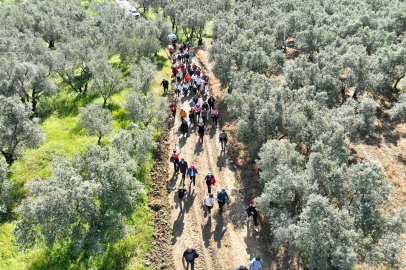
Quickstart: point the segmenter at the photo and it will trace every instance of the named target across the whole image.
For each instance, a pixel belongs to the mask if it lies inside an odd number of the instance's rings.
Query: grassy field
[[[14,237],[12,232],[15,226],[12,221],[0,223],[0,269],[96,269],[152,269],[152,266],[146,268],[144,259],[151,247],[150,241],[153,227],[150,210],[146,206],[147,196],[140,198],[139,208],[128,218],[127,222],[131,229],[128,237],[110,245],[105,253],[97,256],[89,254],[85,251],[79,254],[74,253],[70,243],[60,243],[51,250],[40,244],[33,248],[23,251],[14,246]],[[11,166],[12,171],[11,180],[19,184],[20,188],[18,195],[21,200],[26,194],[23,184],[38,178],[47,179],[52,173],[50,166],[52,159],[55,154],[70,156],[81,153],[92,144],[97,143],[97,138],[89,136],[77,123],[79,107],[86,107],[89,103],[100,102],[101,98],[91,94],[79,96],[62,83],[58,82],[61,90],[56,96],[45,100],[39,106],[38,115],[41,119],[41,125],[47,137],[46,141],[38,148],[25,150],[21,158]],[[115,132],[120,128],[128,128],[129,122],[126,110],[121,106],[125,100],[125,90],[112,97],[107,106],[111,110],[114,120],[113,125]],[[163,78],[170,79],[171,70],[170,63],[164,50],[161,50],[158,55],[150,58],[157,63],[156,83],[152,86],[160,95],[164,92],[160,84]],[[149,172],[153,165],[154,161],[150,152],[148,165],[136,177],[145,183],[147,192],[150,184]],[[120,63],[118,57],[112,57],[110,62],[122,70],[124,75],[128,73],[128,67]],[[102,146],[110,143],[111,137],[104,137],[101,142]],[[158,138],[160,132],[156,132],[155,137]]]

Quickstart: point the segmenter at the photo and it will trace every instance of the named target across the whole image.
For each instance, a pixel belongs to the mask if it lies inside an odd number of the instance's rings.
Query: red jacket
[[[214,176],[211,182],[211,183],[214,187],[216,181],[215,177]]]
[[[177,73],[177,68],[176,67],[172,67],[172,73],[175,74]]]

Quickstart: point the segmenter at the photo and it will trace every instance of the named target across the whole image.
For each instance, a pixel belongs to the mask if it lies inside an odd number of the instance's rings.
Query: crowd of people
[[[211,115],[211,123],[212,127],[217,127],[219,113],[215,105],[216,99],[208,93],[209,79],[207,75],[203,73],[200,67],[195,64],[192,60],[194,52],[192,45],[183,43],[177,49],[177,44],[173,43],[169,50],[172,60],[172,73],[175,83],[174,88],[175,96],[175,100],[169,105],[174,119],[176,118],[178,107],[176,102],[180,100],[180,95],[183,90],[183,97],[187,99],[191,92],[191,105],[189,109],[181,108],[178,114],[181,122],[180,129],[183,136],[188,136],[190,127],[196,128],[196,122],[198,123],[197,130],[199,137],[199,142],[203,144],[205,130],[208,123],[207,117]],[[182,173],[182,179],[177,194],[177,201],[179,205],[180,213],[183,213],[184,203],[188,193],[185,184],[186,178],[190,177],[190,186],[193,185],[193,192],[196,192],[196,177],[199,173],[195,165],[189,165],[185,159],[180,157],[182,152],[179,145],[175,144],[170,160],[174,165],[174,174]],[[230,199],[229,195],[224,187],[219,190],[215,196],[212,192],[213,186],[215,186],[216,180],[215,176],[209,171],[202,181],[207,187],[207,195],[205,199],[202,203],[204,208],[207,209],[209,219],[212,215],[212,210],[217,200],[219,212],[224,211],[224,206]],[[185,269],[194,269],[194,260],[200,256],[195,248],[190,246],[184,251],[182,261]],[[247,216],[246,221],[249,222],[251,216],[254,222],[254,230],[258,232],[258,227],[257,219],[258,211],[255,205],[255,201],[253,199],[250,205],[246,207]],[[248,268],[244,266],[240,266],[238,270],[250,269],[251,270],[257,270],[262,269],[263,260],[258,257],[252,259]],[[219,135],[218,140],[221,145],[221,150],[225,152],[228,139],[227,132],[223,129]],[[208,100],[200,102],[198,97],[204,85],[204,94]],[[162,84],[165,92],[168,90],[168,80],[163,80]]]

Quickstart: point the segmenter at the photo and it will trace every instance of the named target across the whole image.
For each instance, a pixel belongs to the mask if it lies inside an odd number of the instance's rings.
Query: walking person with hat
[[[208,190],[208,194],[212,193],[211,192],[211,188],[213,184],[214,187],[216,180],[214,176],[211,172],[208,172],[208,173],[204,179],[203,181],[206,183]]]
[[[179,170],[179,165],[178,167],[179,161],[179,156],[181,153],[181,149],[179,145],[177,144],[175,144],[175,149],[173,149],[173,153],[171,157],[171,162],[175,163],[174,164],[174,172],[176,173],[180,173],[178,172]],[[176,146],[179,146],[179,153],[177,153],[177,149]]]
[[[182,174],[182,180],[184,184],[185,180],[185,179],[188,168],[188,163],[183,159],[185,158],[181,158],[181,160],[179,164],[179,169]]]
[[[248,223],[250,219],[250,216],[252,216],[254,221],[255,228],[254,228],[257,233],[258,231],[258,227],[257,229],[258,224],[257,219],[258,215],[258,211],[256,207],[255,206],[255,202],[253,198],[250,205],[246,207],[247,215],[248,215],[246,220],[247,220]]]
[[[217,198],[219,205],[219,211],[223,211],[223,207],[226,201],[229,201],[230,199],[224,187],[221,189],[222,190],[217,192]]]

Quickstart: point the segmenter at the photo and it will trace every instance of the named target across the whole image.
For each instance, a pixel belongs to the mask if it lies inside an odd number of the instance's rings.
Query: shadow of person
[[[210,240],[213,233],[212,233],[211,229],[212,217],[209,217],[206,224],[202,226],[202,236],[204,243],[205,247],[208,248],[210,244]]]
[[[217,222],[214,232],[214,241],[217,242],[217,247],[220,248],[221,248],[221,241],[223,238],[227,230],[227,229],[224,224],[224,216],[223,218],[224,213],[220,211],[219,212],[219,213],[216,220]]]
[[[186,145],[187,141],[187,137],[180,137],[178,143],[180,148],[181,146],[181,148]]]
[[[183,233],[184,228],[184,224],[183,219],[184,215],[183,214],[179,214],[180,218],[178,216],[178,219],[174,221],[173,227],[171,243],[174,244],[177,242],[177,237],[181,237]]]
[[[179,175],[174,172],[174,173],[169,181],[167,185],[168,192],[169,192],[175,188]]]
[[[203,150],[203,142],[199,141],[196,143],[196,146],[194,152],[195,155],[199,156],[201,152],[202,154]]]

